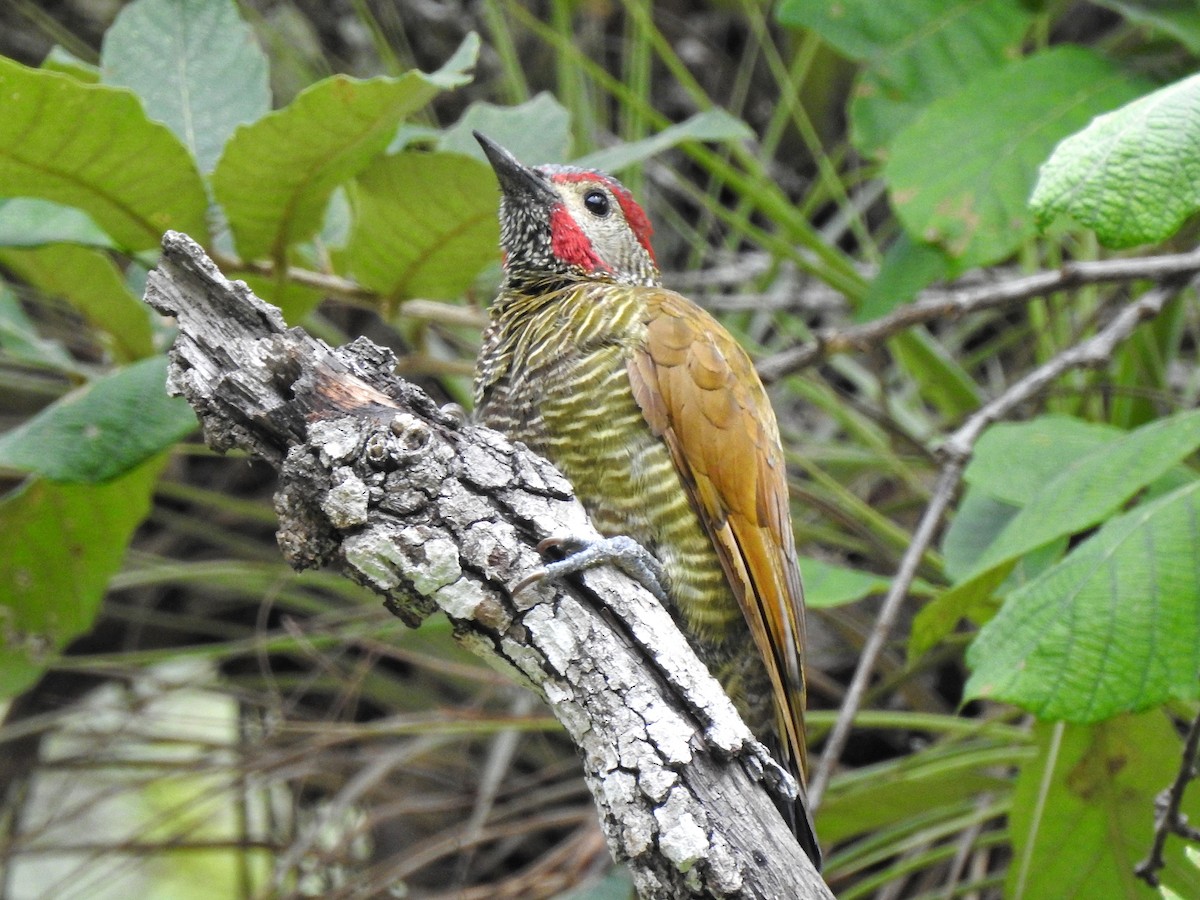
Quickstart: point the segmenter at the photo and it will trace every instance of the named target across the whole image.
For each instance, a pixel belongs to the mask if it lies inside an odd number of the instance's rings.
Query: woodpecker
[[[795,809],[782,810],[800,844],[819,869],[820,854],[804,792],[806,770],[803,594],[791,525],[784,459],[774,412],[748,355],[716,320],[689,299],[662,286],[646,214],[623,185],[606,173],[562,165],[525,166],[499,144],[474,132],[499,181],[503,283],[491,309],[475,374],[476,420],[528,445],[563,470],[602,536],[632,538],[650,553],[670,612],[700,658],[721,683],[748,725],[796,779],[801,791]]]

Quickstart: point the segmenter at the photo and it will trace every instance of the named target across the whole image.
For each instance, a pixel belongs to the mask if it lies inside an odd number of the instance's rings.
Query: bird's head
[[[475,131],[500,184],[502,195],[500,207],[501,240],[506,276],[511,284],[533,284],[560,279],[592,280],[627,284],[658,285],[659,273],[650,241],[652,230],[648,218],[627,189],[611,176],[597,171],[558,165],[527,167],[497,143]]]

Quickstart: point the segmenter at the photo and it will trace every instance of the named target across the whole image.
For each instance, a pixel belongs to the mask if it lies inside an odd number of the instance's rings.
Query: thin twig
[[[344,300],[375,305],[380,301],[379,295],[354,281],[325,273],[290,266],[281,274],[288,282],[301,286],[312,288],[324,294]],[[211,257],[223,271],[235,276],[249,274],[275,279],[280,277],[279,269],[274,264],[263,261],[248,261],[213,250]]]
[[[497,796],[512,765],[516,750],[523,735],[521,731],[515,728],[498,732],[493,738],[485,759],[479,782],[474,806],[470,817],[462,828],[462,841],[465,851],[459,859],[457,870],[459,883],[464,883],[474,861],[480,837],[495,806]],[[533,712],[536,702],[534,695],[530,692],[519,689],[515,694],[510,705],[510,714],[517,719],[526,718]]]
[[[273,887],[280,888],[296,875],[302,859],[327,835],[336,832],[337,824],[363,795],[385,779],[390,772],[404,763],[438,748],[447,742],[447,736],[426,736],[405,743],[375,756],[356,774],[352,777],[285,851],[277,856],[272,877]]]
[[[1094,336],[1064,351],[1008,388],[1005,392],[979,409],[937,449],[943,463],[934,492],[908,547],[863,650],[840,711],[809,785],[808,794],[811,807],[816,809],[844,747],[878,659],[888,639],[923,556],[930,544],[953,495],[977,441],[984,430],[1067,372],[1079,367],[1098,367],[1108,362],[1117,348],[1139,324],[1157,315],[1171,297],[1175,296],[1187,281],[1177,270],[1169,282],[1151,290],[1119,312],[1113,320]],[[1199,252],[1193,255],[1196,264],[1200,264]],[[1183,270],[1189,279],[1195,270]]]
[[[1130,259],[1071,262],[1058,269],[1015,279],[958,290],[927,292],[924,297],[876,320],[845,329],[823,329],[815,333],[815,341],[781,351],[760,361],[756,367],[764,383],[770,383],[840,353],[872,350],[888,337],[913,326],[935,320],[953,320],[969,314],[1089,284],[1143,280],[1163,281],[1200,272],[1200,248],[1187,253]]]
[[[905,553],[874,626],[865,645],[839,714],[808,787],[808,797],[811,808],[817,809],[834,767],[845,745],[855,716],[860,706],[875,665],[885,645],[921,560],[954,493],[963,464],[951,460],[943,469],[931,500]]]
[[[1163,855],[1166,839],[1169,834],[1176,834],[1190,841],[1200,841],[1200,831],[1189,824],[1187,816],[1179,811],[1187,784],[1197,775],[1196,765],[1197,753],[1200,748],[1200,713],[1191,724],[1186,738],[1179,770],[1172,785],[1161,793],[1156,800],[1154,839],[1149,855],[1135,867],[1135,874],[1153,887],[1160,885],[1157,871],[1165,866]]]
[[[426,321],[440,324],[461,326],[481,329],[487,324],[488,318],[486,311],[477,306],[466,306],[452,303],[418,298],[405,301],[399,305],[398,312],[406,318],[418,321]]]

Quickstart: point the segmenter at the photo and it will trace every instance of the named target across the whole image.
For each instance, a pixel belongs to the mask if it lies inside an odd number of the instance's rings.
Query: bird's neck
[[[506,268],[500,292],[500,296],[540,296],[565,292],[597,285],[614,285],[656,287],[661,287],[661,277],[657,269],[652,268],[642,272],[607,271],[583,272],[571,268],[560,271],[536,269]]]
[[[570,279],[539,283],[534,289],[515,289],[507,285],[500,292],[490,309],[490,323],[486,340],[500,347],[508,347],[519,357],[528,354],[539,356],[543,353],[556,354],[568,349],[573,353],[597,342],[602,343],[625,339],[641,328],[641,317],[647,295],[653,288],[584,279]]]
[[[513,289],[506,285],[491,305],[475,378],[476,404],[481,407],[495,401],[492,391],[501,390],[518,394],[534,390],[534,384],[543,387],[547,373],[598,346],[631,346],[641,340],[645,288],[577,280],[565,282],[542,283],[534,290]]]
[[[587,280],[572,272],[537,271],[514,269],[506,269],[496,303],[504,303],[521,298],[538,298],[559,295],[583,286]]]

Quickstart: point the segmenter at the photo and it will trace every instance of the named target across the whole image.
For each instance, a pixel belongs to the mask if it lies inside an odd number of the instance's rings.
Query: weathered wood
[[[449,617],[461,642],[523,676],[547,701],[582,754],[584,770],[614,857],[628,862],[641,897],[832,898],[777,812],[768,792],[795,788],[743,724],[725,694],[692,652],[663,608],[642,588],[608,567],[587,571],[567,584],[538,583],[515,597],[509,588],[541,564],[537,542],[562,533],[598,537],[563,476],[542,458],[436,404],[419,389],[392,374],[395,360],[390,352],[361,339],[337,350],[284,322],[278,311],[253,295],[243,283],[226,281],[197,244],[171,231],[164,237],[162,261],[148,279],[146,302],[177,320],[180,331],[171,355],[168,389],[187,398],[199,415],[208,441],[216,449],[242,448],[280,468],[278,539],[285,556],[295,567],[333,566],[382,595],[388,608],[412,626],[437,610]]]

